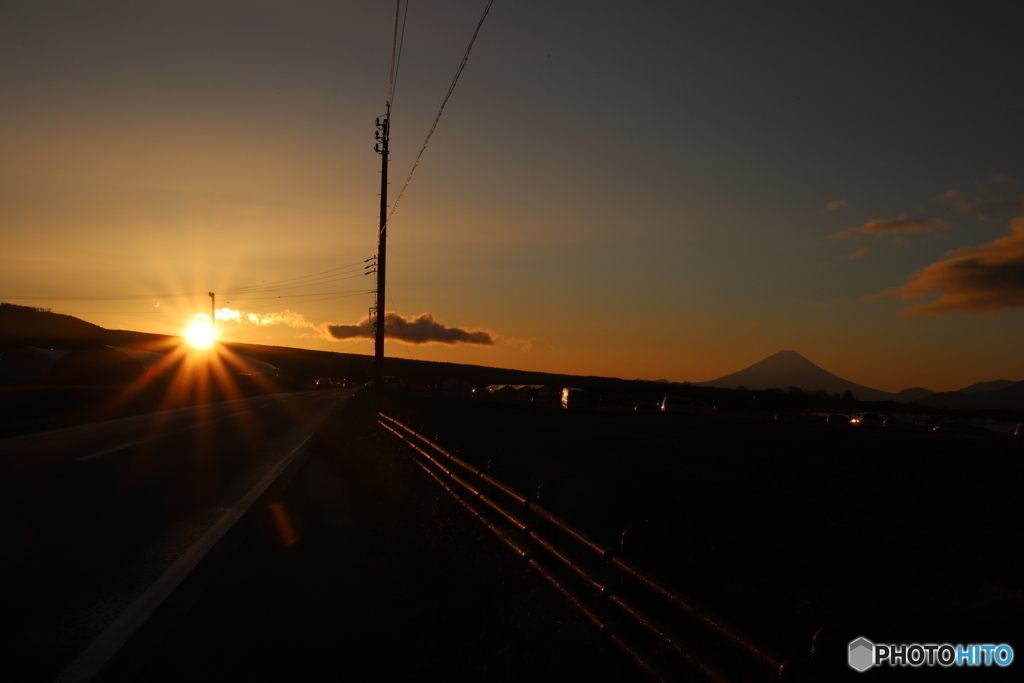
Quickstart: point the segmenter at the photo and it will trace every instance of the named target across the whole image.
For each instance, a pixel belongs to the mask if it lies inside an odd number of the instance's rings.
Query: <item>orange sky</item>
[[[793,349],[839,376],[876,388],[949,390],[994,378],[1024,379],[1024,203],[1024,168],[1019,152],[1024,120],[1024,92],[1007,46],[1015,44],[1013,9],[940,9],[923,25],[910,3],[847,4],[811,9],[750,3],[682,11],[672,2],[656,8],[661,22],[614,3],[496,3],[389,231],[388,306],[408,320],[427,312],[443,326],[491,333],[493,345],[388,343],[388,355],[580,374],[701,382],[734,372],[781,349]],[[383,111],[394,6],[387,3],[181,3],[154,5],[54,2],[0,7],[0,103],[0,299],[69,313],[105,326],[176,334],[209,306],[209,290],[241,318],[220,325],[226,339],[370,354],[370,341],[330,339],[329,325],[355,326],[373,304],[373,275],[256,293],[232,291],[358,264],[374,254],[379,180],[372,121]],[[393,116],[392,193],[401,187],[477,23],[483,3],[463,1],[411,8]]]

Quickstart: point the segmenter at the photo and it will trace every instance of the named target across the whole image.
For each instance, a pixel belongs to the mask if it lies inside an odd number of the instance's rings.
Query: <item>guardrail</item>
[[[412,459],[484,525],[557,590],[623,652],[657,680],[672,680],[681,674],[680,667],[707,680],[723,683],[732,679],[729,674],[742,676],[741,680],[811,680],[808,660],[787,660],[631,562],[623,552],[600,544],[543,507],[539,496],[523,496],[488,472],[472,465],[390,415],[380,411],[378,423],[409,446],[417,456]],[[613,575],[604,576],[577,556],[580,549]],[[666,619],[682,623],[689,635],[685,640],[662,622]],[[598,601],[582,597],[573,582],[591,591]],[[606,604],[626,620],[621,623],[608,616]],[[715,663],[693,645],[698,642],[700,650],[717,655]],[[498,516],[492,520],[481,507]]]

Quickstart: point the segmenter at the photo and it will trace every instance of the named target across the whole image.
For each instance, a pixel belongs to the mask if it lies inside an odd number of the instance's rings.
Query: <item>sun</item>
[[[185,332],[185,337],[188,343],[193,347],[199,349],[206,349],[211,347],[216,340],[216,336],[212,326],[208,321],[199,320],[192,323]]]

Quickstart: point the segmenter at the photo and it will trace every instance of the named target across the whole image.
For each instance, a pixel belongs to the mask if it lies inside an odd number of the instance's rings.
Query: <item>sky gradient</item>
[[[793,349],[839,376],[875,388],[951,390],[984,380],[1024,378],[1024,88],[1019,51],[1020,3],[801,2],[625,3],[496,0],[437,130],[389,228],[388,310],[464,331],[437,345],[388,341],[388,356],[628,378],[706,381],[738,370],[782,349]],[[220,331],[229,340],[371,354],[372,342],[353,336],[373,303],[371,275],[305,289],[221,294],[359,263],[375,253],[380,158],[373,151],[374,118],[384,112],[395,4],[388,2],[11,2],[0,7],[0,300],[69,313],[106,327],[180,334],[190,319],[209,310],[209,290],[232,312]],[[392,121],[391,192],[397,194],[426,134],[486,3],[457,0],[410,4]],[[266,300],[262,296],[318,292],[336,297]],[[73,301],[52,298],[115,296],[140,298]]]

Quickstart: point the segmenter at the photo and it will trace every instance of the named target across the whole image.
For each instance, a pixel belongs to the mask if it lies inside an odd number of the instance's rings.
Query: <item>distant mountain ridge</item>
[[[1016,381],[1001,379],[987,382],[978,382],[967,387],[956,390],[962,393],[983,393],[1007,388],[1016,384]]]
[[[87,349],[103,345],[166,353],[181,344],[181,337],[126,330],[109,330],[65,314],[54,313],[49,310],[0,302],[0,352],[27,347],[57,348],[66,350]],[[490,384],[544,384],[552,387],[579,386],[596,393],[611,387],[616,391],[627,393],[635,389],[634,382],[617,378],[571,375],[438,361],[417,360],[388,356],[386,360],[386,373],[403,377],[411,383],[432,384],[451,378],[458,378],[478,386]],[[232,342],[223,342],[224,347],[240,355],[269,363],[295,379],[313,379],[320,377],[350,378],[363,382],[373,376],[374,357],[369,355]]]
[[[798,387],[809,392],[825,391],[830,394],[842,394],[849,390],[856,400],[869,401],[894,400],[892,393],[864,386],[839,377],[814,364],[795,351],[784,349],[744,369],[711,381],[698,383],[699,385],[723,388],[734,388],[741,386],[757,389]]]
[[[983,390],[943,392],[932,394],[919,401],[922,405],[967,410],[998,409],[1005,410],[1024,411],[1024,381],[1020,381],[992,390]],[[978,384],[995,384],[999,380],[995,382]]]
[[[781,351],[745,369],[712,381],[695,383],[700,386],[734,389],[740,385],[754,389],[799,387],[808,392],[825,391],[830,394],[851,392],[857,400],[883,400],[968,410],[994,409],[1024,411],[1024,381],[997,380],[977,383],[958,391],[936,393],[920,388],[906,389],[895,394],[863,386],[829,373],[794,351]],[[161,352],[169,351],[181,342],[174,336],[123,330],[109,330],[68,315],[55,313],[48,310],[0,302],[0,352],[27,346],[73,350],[103,345]],[[626,385],[630,381],[613,378],[585,377],[433,361],[418,361],[389,357],[387,362],[396,374],[422,377],[425,382],[456,376],[477,383],[541,383],[556,386],[576,385],[587,386],[594,380]],[[373,356],[330,351],[319,351],[238,343],[225,343],[227,347],[300,376],[369,377],[372,373]],[[668,380],[660,379],[651,384],[670,384]]]
[[[907,388],[909,389],[904,389],[894,394],[893,400],[898,403],[911,403],[918,402],[926,397],[931,395],[936,392],[929,389],[923,388]]]

